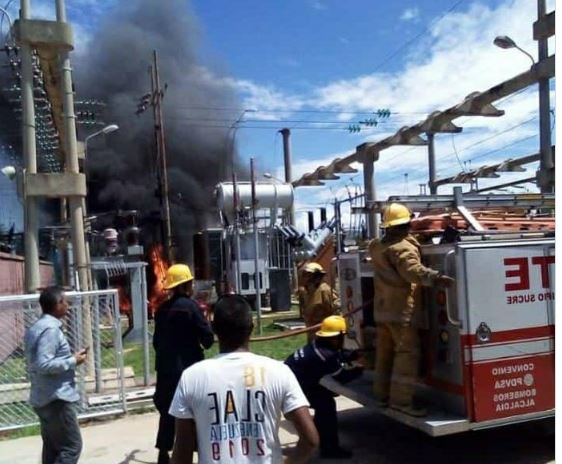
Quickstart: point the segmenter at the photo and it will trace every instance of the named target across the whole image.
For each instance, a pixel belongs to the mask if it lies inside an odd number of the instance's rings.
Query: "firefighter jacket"
[[[414,313],[420,308],[421,302],[420,285],[427,286],[433,286],[435,278],[439,275],[439,272],[425,266],[421,262],[420,244],[411,234],[405,233],[400,235],[388,235],[381,240],[377,239],[372,240],[369,245],[369,251],[374,269],[374,301],[375,321],[380,322],[398,322],[402,324],[410,324]]]
[[[196,303],[190,297],[182,295],[175,295],[169,300],[163,303],[158,310],[155,317],[155,330],[153,338],[153,344],[155,351],[156,371],[161,374],[180,377],[184,369],[204,358],[202,347],[209,349],[213,343],[213,333],[208,323],[204,318]]]
[[[299,299],[301,306],[303,316],[306,326],[310,326],[320,323],[325,318],[339,312],[340,303],[336,292],[326,283],[322,282],[318,287],[312,287],[308,286],[299,288]]]
[[[349,350],[334,350],[327,347],[318,346],[316,340],[297,350],[284,361],[291,369],[295,375],[301,387],[305,393],[318,388],[321,378],[327,375],[331,375],[341,383],[346,383],[358,377],[362,372],[362,368],[351,366],[350,362],[358,357],[357,352]]]

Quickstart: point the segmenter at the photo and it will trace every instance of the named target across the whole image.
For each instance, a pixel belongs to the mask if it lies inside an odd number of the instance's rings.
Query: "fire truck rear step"
[[[329,376],[325,377],[321,380],[321,384],[333,392],[346,397],[361,404],[367,408],[424,432],[431,436],[436,437],[468,431],[472,429],[470,421],[466,418],[439,410],[430,408],[426,417],[419,418],[411,416],[389,408],[381,408],[376,402],[372,392],[373,376],[371,371],[366,371],[361,377],[347,384],[343,385],[338,382]]]

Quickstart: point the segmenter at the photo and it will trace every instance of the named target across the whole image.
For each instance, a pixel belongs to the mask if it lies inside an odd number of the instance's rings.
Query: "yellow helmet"
[[[347,325],[344,317],[335,315],[325,318],[321,324],[320,330],[316,332],[316,336],[323,337],[331,337],[346,333]]]
[[[190,269],[188,265],[182,264],[176,264],[167,269],[164,285],[164,289],[168,290],[186,282],[193,280],[193,276]]]
[[[406,224],[410,222],[413,216],[412,212],[405,206],[399,203],[392,203],[384,209],[382,217],[383,222],[381,227],[385,228],[390,227]]]
[[[315,262],[309,262],[311,263],[307,263],[303,268],[303,271],[309,273],[320,273],[325,274],[325,270],[324,269],[319,263]]]

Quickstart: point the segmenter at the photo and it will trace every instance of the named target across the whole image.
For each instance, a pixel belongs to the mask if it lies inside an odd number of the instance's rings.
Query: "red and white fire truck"
[[[544,418],[554,416],[554,269],[555,259],[554,218],[528,217],[506,212],[506,200],[503,196],[475,197],[459,205],[451,197],[437,196],[433,200],[426,197],[391,197],[388,202],[397,201],[407,205],[415,212],[431,210],[433,216],[422,215],[413,221],[414,230],[428,238],[429,243],[422,245],[422,258],[425,264],[456,278],[456,285],[448,291],[425,287],[423,298],[424,311],[419,325],[422,342],[422,362],[416,395],[428,405],[428,416],[415,418],[390,409],[381,409],[376,406],[372,392],[373,371],[366,371],[363,377],[345,386],[324,378],[323,384],[332,390],[433,436],[438,436]],[[346,345],[350,348],[362,348],[369,352],[375,345],[376,330],[372,312],[373,272],[365,248],[342,252],[336,260],[343,311],[364,306],[349,318],[349,331]],[[465,230],[454,243],[434,244],[431,237],[440,231],[439,217]],[[554,206],[554,197],[513,195],[507,204],[521,208]],[[459,207],[452,216],[435,216],[435,209],[453,206]],[[374,204],[374,211],[381,210],[385,202]],[[496,208],[492,220],[486,208]],[[471,213],[468,207],[480,209],[481,213]]]

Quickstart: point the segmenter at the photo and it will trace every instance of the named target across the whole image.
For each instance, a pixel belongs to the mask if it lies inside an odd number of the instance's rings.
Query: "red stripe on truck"
[[[511,343],[516,341],[550,337],[554,336],[555,329],[554,325],[546,325],[548,326],[529,327],[496,332],[492,331],[490,341],[484,344],[478,341],[475,334],[463,334],[461,338],[463,346],[484,345],[484,346],[493,343]]]

